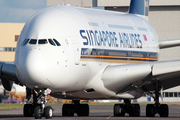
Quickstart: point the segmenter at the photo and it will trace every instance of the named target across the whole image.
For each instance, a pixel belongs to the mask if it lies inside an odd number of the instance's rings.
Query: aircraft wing
[[[161,61],[153,63],[152,68],[152,78],[150,79],[155,80],[156,80],[160,81],[162,86],[164,90],[167,89],[177,86],[179,86],[180,84],[180,60],[177,60],[173,61]],[[152,82],[148,82],[142,86],[142,89],[144,89],[144,91],[153,91],[153,80]]]
[[[17,84],[20,84],[16,75],[15,68],[15,64],[12,62],[4,62],[0,61],[0,78],[2,82],[3,86],[6,90],[11,91],[11,87],[12,89],[13,82]]]
[[[172,40],[160,40],[159,43],[159,48],[162,49],[172,47],[180,46],[180,39],[176,39]]]
[[[129,92],[135,90],[140,89],[146,92],[149,92],[154,90],[154,86],[153,86],[156,81],[159,81],[164,90],[166,89],[180,85],[180,60],[175,60],[177,61],[162,61],[147,63],[130,64],[113,66],[107,66],[102,75],[101,78],[103,82],[105,87],[110,90],[116,92],[117,94],[120,93]]]

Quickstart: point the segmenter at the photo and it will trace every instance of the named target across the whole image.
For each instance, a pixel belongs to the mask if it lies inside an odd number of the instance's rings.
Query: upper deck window
[[[47,44],[48,43],[46,39],[39,39],[38,44]]]
[[[61,46],[61,44],[55,39],[53,39],[57,46]]]
[[[31,39],[29,43],[30,44],[36,44],[37,43],[37,39]]]
[[[53,41],[52,39],[48,39],[49,43],[54,46],[56,46],[56,45]]]

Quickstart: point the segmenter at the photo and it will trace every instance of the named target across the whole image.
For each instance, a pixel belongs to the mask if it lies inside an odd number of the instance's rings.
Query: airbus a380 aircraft
[[[27,87],[27,98],[29,99],[32,93],[33,95],[33,104],[24,104],[24,116],[35,116],[35,118],[40,118],[44,116],[47,118],[52,118],[52,107],[46,105],[45,94],[49,94],[55,97],[73,100],[73,104],[63,104],[62,116],[73,116],[75,112],[79,116],[89,116],[89,108],[88,104],[80,104],[80,99],[85,99],[89,100],[96,99],[124,99],[124,104],[114,104],[114,116],[124,116],[126,112],[131,116],[140,116],[140,108],[139,104],[131,104],[131,99],[136,99],[142,96],[144,92],[154,97],[155,104],[148,104],[146,108],[146,116],[153,117],[157,112],[162,117],[168,117],[168,105],[159,103],[159,97],[160,91],[176,86],[180,85],[180,61],[158,61],[158,56],[159,48],[166,48],[180,45],[180,40],[174,40],[158,42],[158,38],[154,29],[148,22],[149,0],[131,0],[129,13],[125,13],[90,9],[69,6],[52,6],[42,10],[33,15],[26,23],[22,31],[17,44],[15,59],[15,63],[0,62],[1,78],[4,88],[10,91],[12,87],[13,82]]]

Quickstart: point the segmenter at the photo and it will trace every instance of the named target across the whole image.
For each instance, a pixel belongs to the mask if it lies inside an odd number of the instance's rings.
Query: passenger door
[[[70,56],[73,60],[74,58],[74,61],[75,65],[79,65],[80,61],[80,50],[78,44],[78,43],[75,37],[71,38],[69,38],[65,39],[66,43],[66,47],[67,49],[71,49],[73,51],[70,51],[72,55],[73,53],[74,57],[73,59],[72,56]]]

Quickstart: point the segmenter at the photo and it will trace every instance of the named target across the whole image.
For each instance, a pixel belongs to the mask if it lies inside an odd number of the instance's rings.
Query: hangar
[[[0,23],[0,29],[1,27],[0,32],[0,61],[14,61],[15,57],[15,50],[18,39],[18,38],[25,23]]]

